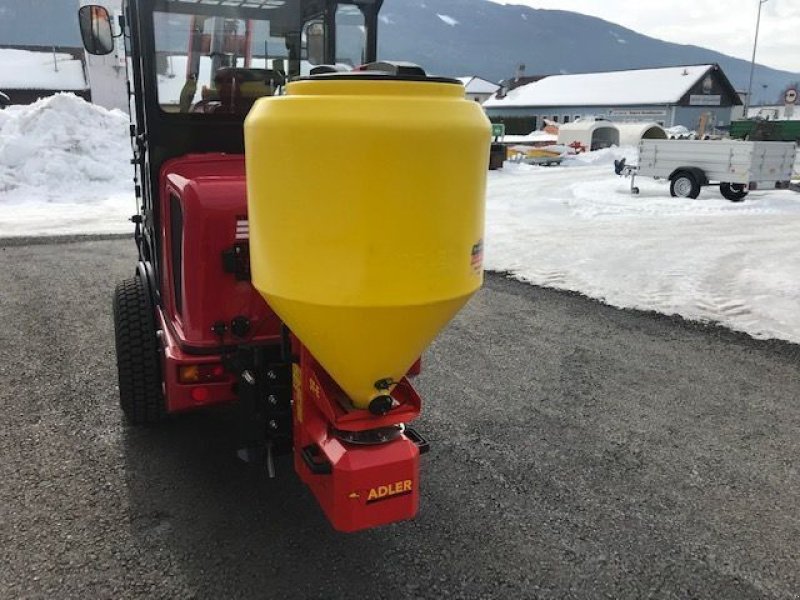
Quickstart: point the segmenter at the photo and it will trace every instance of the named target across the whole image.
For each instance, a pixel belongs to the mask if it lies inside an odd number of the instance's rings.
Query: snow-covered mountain
[[[567,11],[539,10],[521,6],[495,4],[487,0],[385,0],[381,18],[380,57],[409,60],[420,64],[433,73],[456,76],[477,75],[496,81],[513,76],[519,63],[525,64],[529,75],[565,72],[581,72],[685,64],[719,63],[738,89],[746,89],[750,63],[700,47],[704,41],[698,38],[696,46],[679,45],[656,40],[603,20]],[[0,0],[0,47],[9,45],[76,46],[80,44],[76,14],[78,0]],[[756,101],[777,102],[788,84],[800,80],[800,75],[759,66],[756,71],[754,90]]]
[[[421,64],[430,72],[445,75],[478,75],[494,81],[512,77],[521,62],[529,75],[569,72],[573,73],[686,64],[719,63],[738,90],[746,90],[750,65],[748,61],[740,60],[701,47],[704,41],[698,38],[696,46],[674,44],[648,37],[598,18],[565,11],[533,9],[525,6],[496,4],[487,0],[386,0],[381,14],[380,55],[384,58],[400,58]],[[776,102],[788,84],[800,80],[800,74],[757,66],[753,87],[756,101]]]

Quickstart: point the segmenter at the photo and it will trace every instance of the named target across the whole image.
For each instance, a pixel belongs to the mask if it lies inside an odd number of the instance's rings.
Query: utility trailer
[[[697,198],[704,186],[718,186],[722,195],[732,202],[742,201],[749,191],[759,189],[789,189],[797,149],[793,142],[765,142],[730,140],[642,140],[639,146],[639,165],[626,165],[625,160],[615,161],[615,170],[618,175],[631,177],[631,193],[638,194],[639,190],[635,185],[636,175],[670,180],[670,192],[673,197]]]

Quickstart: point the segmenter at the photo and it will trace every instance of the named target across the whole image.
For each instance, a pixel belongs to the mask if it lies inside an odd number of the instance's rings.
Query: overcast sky
[[[572,11],[599,17],[652,37],[678,43],[702,46],[747,60],[751,60],[758,7],[758,0],[638,0],[505,0],[492,0],[504,4],[526,4],[532,7]],[[757,58],[758,63],[800,73],[800,0],[768,0],[763,6]]]

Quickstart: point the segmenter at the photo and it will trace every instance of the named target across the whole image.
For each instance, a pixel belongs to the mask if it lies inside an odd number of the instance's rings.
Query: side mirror
[[[80,8],[79,13],[79,22],[83,44],[87,52],[94,55],[106,55],[111,53],[114,49],[114,42],[110,16],[106,8],[99,5],[87,5]]]
[[[323,23],[319,21],[315,21],[308,24],[306,30],[307,52],[307,59],[311,65],[317,65],[324,64],[325,60],[325,28]]]

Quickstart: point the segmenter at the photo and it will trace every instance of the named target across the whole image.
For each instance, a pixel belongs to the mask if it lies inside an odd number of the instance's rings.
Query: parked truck
[[[697,199],[702,188],[708,186],[718,186],[722,195],[732,202],[741,202],[752,189],[789,189],[796,155],[796,148],[794,142],[762,142],[731,140],[642,140],[639,146],[639,165],[627,165],[624,159],[615,162],[615,171],[618,175],[631,177],[631,192],[638,195],[639,191],[635,184],[636,175],[670,180],[670,192],[673,197]]]

